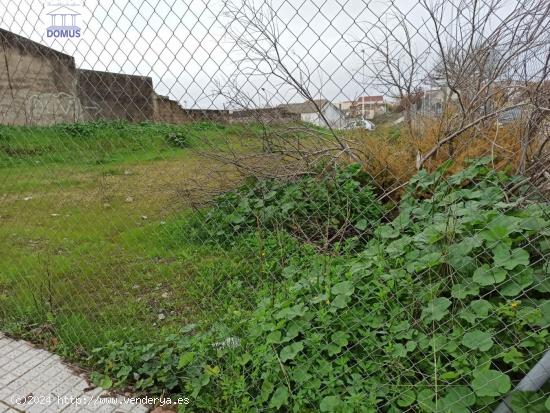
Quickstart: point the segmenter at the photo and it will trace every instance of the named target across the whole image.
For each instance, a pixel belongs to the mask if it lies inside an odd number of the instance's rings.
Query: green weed
[[[420,172],[411,181],[392,222],[382,221],[384,207],[380,205],[370,180],[354,166],[288,182],[257,180],[220,197],[207,209],[192,212],[173,207],[173,200],[156,189],[163,184],[175,192],[178,181],[189,175],[190,164],[201,165],[184,146],[199,147],[203,139],[223,139],[241,134],[240,126],[216,124],[165,125],[100,122],[39,128],[0,127],[0,167],[5,171],[0,209],[0,239],[10,247],[0,250],[0,329],[30,339],[95,369],[93,380],[106,387],[130,387],[148,393],[190,396],[192,411],[325,411],[329,412],[386,411],[466,412],[495,406],[533,365],[549,344],[550,305],[548,276],[550,221],[546,204],[524,201],[520,188],[511,194],[506,189],[517,185],[516,179],[488,167],[487,161],[477,161],[462,172],[448,177],[446,165],[434,173]],[[543,411],[542,395],[550,390],[546,387],[536,394],[517,394],[512,402],[517,412]],[[169,141],[172,132],[182,143]]]
[[[324,249],[345,242],[347,247],[364,243],[370,236],[382,217],[384,208],[376,199],[370,177],[361,171],[360,165],[352,165],[344,168],[338,167],[317,177],[303,177],[291,182],[280,182],[273,180],[251,182],[237,190],[229,192],[214,201],[214,206],[197,226],[209,232],[201,238],[206,241],[210,238],[220,241],[229,240],[237,234],[252,231],[258,228],[273,231],[286,231],[304,242],[315,244]]]
[[[236,135],[243,127],[235,125],[229,126],[202,122],[176,125],[145,122],[137,124],[121,121],[95,121],[97,122],[62,124],[42,127],[10,126],[0,126],[0,168],[22,165],[34,165],[72,163],[97,165],[130,160],[142,160],[161,155],[162,158],[178,155],[178,149],[201,145],[208,140],[215,141]]]
[[[338,255],[320,254],[288,238],[285,250],[278,250],[279,241],[264,249],[274,266],[264,276],[272,285],[256,284],[252,291],[255,305],[232,311],[212,325],[190,325],[154,344],[149,341],[114,342],[95,350],[91,361],[97,364],[96,380],[110,379],[116,386],[133,383],[136,388],[150,392],[166,392],[191,396],[194,411],[315,411],[330,412],[389,411],[463,412],[485,408],[492,409],[536,362],[530,355],[543,353],[549,345],[550,301],[547,297],[550,220],[543,204],[527,204],[504,189],[513,179],[488,167],[480,160],[462,172],[446,178],[444,167],[432,174],[421,172],[412,179],[395,220],[377,227],[361,252]],[[521,412],[543,408],[545,388],[535,397],[518,394],[514,402]]]

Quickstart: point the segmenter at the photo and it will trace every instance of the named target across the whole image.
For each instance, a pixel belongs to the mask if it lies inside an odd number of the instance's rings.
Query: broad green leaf
[[[422,254],[415,260],[410,261],[406,266],[407,271],[411,273],[414,272],[419,272],[438,265],[443,262],[443,255],[439,252],[430,252],[432,253]]]
[[[292,265],[287,265],[282,271],[282,275],[286,278],[291,278],[300,272],[300,268],[296,266]]]
[[[313,377],[307,371],[304,365],[298,365],[292,371],[290,375],[292,379],[293,380],[299,384],[304,383]]]
[[[287,213],[295,207],[295,203],[293,202],[289,202],[282,204],[281,208],[283,213]]]
[[[120,379],[121,378],[125,378],[132,372],[132,368],[129,366],[122,366],[118,372],[117,373],[116,377]]]
[[[278,343],[280,342],[282,338],[282,334],[280,330],[275,330],[268,334],[266,338],[266,342],[270,344]]]
[[[545,407],[545,403],[542,399],[540,393],[532,391],[516,391],[511,393],[510,403],[509,404],[513,412],[514,413],[548,413],[549,410]]]
[[[522,219],[520,223],[520,227],[523,229],[540,232],[541,231],[548,226],[548,221],[540,217],[532,216]]]
[[[538,243],[538,248],[542,253],[546,253],[550,252],[550,239],[548,239],[545,237],[544,239],[540,239]]]
[[[548,293],[550,293],[550,278],[544,268],[540,270],[534,271],[535,285],[534,289],[539,292]]]
[[[484,299],[478,299],[480,300],[475,300],[470,303],[470,307],[475,314],[480,317],[486,317],[488,314],[492,306],[490,302]]]
[[[479,285],[475,283],[463,284],[461,283],[453,285],[451,292],[451,297],[462,300],[471,295],[475,296],[479,294]]]
[[[287,404],[289,395],[288,389],[283,386],[281,386],[277,388],[272,397],[269,404],[269,408],[278,409]]]
[[[100,387],[106,390],[111,388],[113,384],[111,378],[107,376],[103,376],[99,382],[100,383],[98,383]]]
[[[451,305],[451,301],[445,297],[438,297],[429,303],[423,309],[422,314],[422,318],[425,323],[428,323],[434,321],[439,321],[445,317],[448,313],[448,309]]]
[[[508,270],[513,270],[517,265],[522,265],[529,266],[529,256],[528,252],[521,248],[518,248],[511,250],[505,245],[501,243],[493,250],[493,258],[495,266],[504,268]]]
[[[283,342],[287,342],[290,341],[299,335],[305,329],[308,324],[307,322],[294,320],[288,324],[286,334],[284,338]]]
[[[281,351],[280,354],[280,358],[282,362],[286,362],[288,360],[293,360],[296,356],[303,348],[303,344],[300,340],[300,342],[293,343],[284,347]]]
[[[400,343],[398,343],[393,346],[393,350],[391,354],[395,357],[405,357],[407,353],[406,349],[404,345]]]
[[[343,347],[348,345],[348,341],[349,335],[343,331],[337,331],[331,335],[332,342],[338,345]]]
[[[503,354],[502,359],[505,363],[510,364],[515,367],[518,366],[524,362],[523,354],[519,351],[518,351],[516,347],[512,347],[511,349]]]
[[[458,316],[472,324],[474,324],[478,318],[487,318],[488,313],[492,306],[487,300],[482,299],[480,300],[476,300],[471,302],[469,307],[465,308],[459,312]]]
[[[337,354],[341,352],[342,348],[348,345],[348,339],[349,335],[342,331],[337,331],[331,335],[331,342],[326,347],[327,351],[330,356]]]
[[[194,324],[190,323],[192,324],[188,324],[181,328],[180,331],[182,333],[188,333],[196,329],[197,325],[198,324]]]
[[[344,295],[339,295],[334,298],[335,299],[331,302],[331,306],[337,308],[345,308],[350,300],[350,298],[348,296]]]
[[[446,336],[442,334],[435,334],[430,337],[430,346],[434,349],[435,349],[439,350],[444,348],[448,350],[450,346],[454,345],[453,344],[453,342],[448,340],[447,336]]]
[[[464,256],[469,254],[472,250],[481,246],[482,242],[478,237],[472,236],[473,237],[468,237],[464,239],[460,242],[452,245],[449,248],[449,253],[455,255]]]
[[[303,304],[296,304],[295,306],[289,307],[284,308],[281,310],[276,314],[276,318],[289,320],[302,316],[306,313],[307,309]]]
[[[332,294],[337,295],[344,295],[348,296],[352,295],[354,291],[354,287],[352,282],[350,281],[341,281],[343,282],[338,283],[333,286],[331,290]]]
[[[410,329],[411,325],[411,323],[410,322],[406,320],[401,320],[403,321],[400,321],[396,324],[390,326],[390,331],[394,333],[402,332]]]
[[[272,392],[273,392],[274,386],[272,382],[268,380],[264,380],[261,387],[261,391],[260,400],[264,402],[268,400]]]
[[[490,349],[493,345],[492,335],[488,332],[482,331],[478,329],[475,329],[464,334],[461,344],[473,350],[477,349],[481,351],[486,351]]]
[[[271,199],[275,197],[277,194],[277,192],[273,190],[271,190],[271,191],[267,193],[264,197],[264,198],[266,201]]]
[[[461,310],[458,315],[461,318],[465,320],[469,323],[471,324],[475,324],[478,317],[476,314],[469,309],[466,308],[466,309]]]
[[[391,226],[389,225],[382,225],[384,226],[380,226],[375,230],[375,234],[384,239],[393,238],[395,238],[399,236],[399,231]]]
[[[242,215],[237,214],[233,214],[228,218],[230,218],[230,222],[233,224],[238,224],[243,223],[245,219]]]
[[[397,401],[398,406],[403,407],[408,407],[412,405],[416,400],[416,396],[415,392],[411,389],[408,389],[401,392],[398,400]]]
[[[476,394],[481,397],[488,396],[493,396],[491,397],[499,396],[508,392],[511,388],[511,382],[509,377],[505,374],[496,370],[487,370],[478,373],[474,378],[471,384]]]
[[[429,244],[433,244],[440,240],[445,234],[445,228],[438,228],[434,226],[430,226],[425,228],[423,232],[419,234],[415,237],[415,240]]]
[[[366,219],[361,219],[355,223],[355,228],[360,231],[364,231],[367,228],[368,222]]]
[[[492,242],[497,241],[502,241],[509,237],[507,236],[518,229],[518,225],[521,220],[520,218],[504,215],[499,215],[488,224],[487,230],[484,234],[484,238],[488,241]]]
[[[402,210],[398,216],[394,219],[392,223],[395,228],[399,230],[402,229],[406,228],[407,226],[410,222],[410,211]]]
[[[509,280],[499,287],[499,292],[504,296],[509,297],[513,297],[519,295],[524,289],[528,287],[533,283],[534,279],[533,272],[531,268],[524,268],[517,274],[511,276]]]
[[[179,358],[178,365],[178,369],[180,369],[186,366],[193,361],[195,354],[194,352],[184,352]]]
[[[220,374],[221,370],[219,366],[213,366],[207,365],[205,368],[205,373],[210,376],[217,376]]]
[[[386,246],[385,252],[391,257],[395,257],[400,256],[406,253],[407,247],[412,241],[409,236],[401,236],[401,237],[393,241]]]
[[[446,394],[442,399],[443,409],[442,411],[456,413],[469,413],[470,411],[469,407],[473,406],[476,402],[476,398],[474,393],[470,387],[464,386],[450,386]]]
[[[473,275],[473,280],[477,283],[482,286],[487,286],[503,282],[505,280],[507,273],[504,269],[500,268],[490,268],[488,264],[484,264],[476,270]]]
[[[422,412],[426,411],[427,412],[431,412],[435,410],[435,404],[433,400],[435,396],[435,394],[433,390],[426,388],[422,390],[417,394],[417,402],[419,407],[420,407]]]
[[[450,266],[452,266],[455,271],[461,274],[467,274],[471,273],[471,270],[477,266],[475,260],[470,256],[461,256],[454,254],[450,253],[447,257],[447,261]]]
[[[543,318],[542,309],[538,307],[526,306],[521,306],[516,313],[518,319],[528,324],[534,324],[538,325],[543,323]]]
[[[415,350],[417,346],[417,342],[413,340],[411,340],[406,343],[405,347],[408,352],[414,351]]]
[[[319,407],[321,412],[333,412],[338,408],[343,405],[343,403],[341,399],[337,396],[326,396],[321,400],[320,405]]]
[[[422,265],[422,269],[432,267],[441,263],[443,258],[441,253],[439,252],[431,252],[420,257],[419,261]]]
[[[341,352],[341,347],[336,345],[332,343],[331,343],[329,344],[328,344],[324,347],[327,352],[329,356],[333,356]]]
[[[550,300],[545,300],[541,302],[540,302],[539,306],[542,316],[543,323],[543,327],[548,327],[550,324]]]

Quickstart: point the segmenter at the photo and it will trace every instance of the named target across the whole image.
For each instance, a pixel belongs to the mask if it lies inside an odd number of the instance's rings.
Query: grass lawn
[[[195,151],[203,138],[217,140],[244,133],[240,127],[206,124],[176,126],[147,124],[143,125],[110,124],[70,125],[46,128],[0,128],[0,241],[4,247],[0,249],[0,330],[42,341],[70,355],[79,349],[88,350],[110,339],[150,336],[162,328],[167,329],[219,316],[217,304],[223,294],[224,312],[232,300],[221,289],[221,282],[235,275],[248,270],[253,262],[240,248],[238,253],[220,247],[190,241],[185,234],[186,215],[192,213],[182,189],[189,178],[204,179],[209,169]],[[189,147],[179,148],[169,141],[168,135],[183,137]]]

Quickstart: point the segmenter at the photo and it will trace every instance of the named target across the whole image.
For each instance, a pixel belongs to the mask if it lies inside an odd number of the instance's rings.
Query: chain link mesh
[[[190,397],[183,411],[486,412],[550,412],[549,343],[549,123],[550,4],[546,0],[278,1],[93,1],[64,3],[0,0],[0,310],[0,331],[38,343],[89,369],[94,383],[146,393]]]

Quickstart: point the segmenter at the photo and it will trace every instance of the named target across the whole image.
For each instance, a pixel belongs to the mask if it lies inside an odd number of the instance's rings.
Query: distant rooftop
[[[359,103],[384,103],[384,97],[381,95],[377,95],[379,96],[362,96],[358,98],[357,98],[356,102]]]
[[[300,103],[282,104],[278,107],[284,109],[291,113],[301,114],[304,113],[314,113],[318,111],[314,104],[310,101],[305,101],[307,102]],[[321,109],[329,102],[325,99],[319,99],[315,100],[315,104]]]

